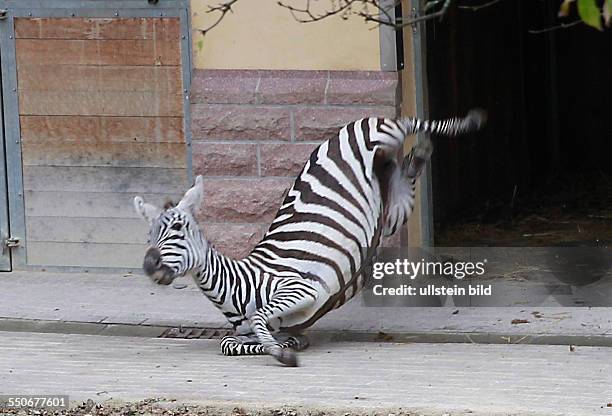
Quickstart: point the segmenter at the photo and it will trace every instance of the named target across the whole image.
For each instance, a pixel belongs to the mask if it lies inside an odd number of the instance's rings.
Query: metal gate
[[[178,196],[190,180],[191,172],[189,116],[190,56],[189,13],[187,0],[44,0],[0,0],[0,42],[6,171],[7,193],[12,269],[69,268],[131,269],[139,267],[146,239],[146,226],[132,211],[132,197],[140,193],[160,204],[168,196]],[[5,233],[6,202],[0,200],[0,225]],[[0,269],[11,267],[5,249],[0,260]]]

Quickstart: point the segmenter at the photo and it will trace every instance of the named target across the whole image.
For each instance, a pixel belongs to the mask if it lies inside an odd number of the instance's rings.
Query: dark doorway
[[[484,107],[490,115],[486,129],[472,136],[453,139],[437,138],[433,161],[433,192],[436,245],[472,244],[477,245],[601,245],[612,241],[612,128],[610,121],[612,92],[612,29],[601,32],[581,24],[564,29],[535,33],[531,31],[553,27],[562,22],[557,16],[559,1],[503,0],[480,10],[453,8],[442,22],[429,22],[427,33],[428,84],[431,118],[437,118],[464,113],[472,107]],[[578,18],[574,15],[565,19],[566,24]]]

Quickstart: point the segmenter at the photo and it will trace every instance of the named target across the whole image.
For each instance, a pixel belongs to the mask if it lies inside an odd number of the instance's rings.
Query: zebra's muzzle
[[[169,267],[163,264],[162,262],[160,250],[154,247],[150,247],[146,252],[143,264],[143,269],[146,275],[150,277],[155,283],[163,285],[169,285],[175,279],[175,272]]]

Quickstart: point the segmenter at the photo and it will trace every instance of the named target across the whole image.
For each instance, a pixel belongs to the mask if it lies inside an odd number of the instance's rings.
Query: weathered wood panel
[[[139,218],[120,219],[114,218],[77,218],[55,217],[28,217],[27,241],[48,242],[107,243],[146,244],[148,227],[145,221]]]
[[[28,243],[27,260],[29,265],[52,266],[97,267],[115,267],[138,268],[142,267],[142,262],[147,245],[123,244],[69,243],[38,242],[34,241]]]
[[[171,200],[176,202],[180,200],[182,192],[156,194],[136,192],[132,193],[100,192],[39,191],[25,191],[25,209],[27,217],[43,216],[50,217],[64,217],[71,218],[78,217],[101,218],[137,218],[132,202],[135,195],[141,195],[146,201],[162,207],[166,201]]]
[[[32,265],[99,267],[140,267],[145,249],[147,224],[134,213],[132,202],[136,193],[159,205],[163,205],[169,195],[180,197],[187,184],[186,157],[183,124],[183,99],[179,19],[90,19],[86,18],[24,19],[16,20],[16,46],[26,218],[28,263]]]
[[[88,39],[111,40],[136,39],[153,39],[171,41],[180,39],[180,21],[176,18],[53,18],[15,18],[15,36],[19,39]]]
[[[84,144],[80,143],[59,143],[49,146],[25,142],[22,146],[23,162],[24,166],[81,166],[100,167],[104,166],[121,167],[146,167],[169,168],[186,168],[186,158],[185,145],[178,143],[157,143],[154,147],[149,143],[137,143],[133,142],[121,143]]]
[[[186,169],[139,168],[88,167],[24,166],[24,190],[40,191],[107,192],[127,193],[132,194],[140,192],[147,193],[179,193],[184,190],[187,183]]]
[[[106,66],[50,65],[45,64],[41,65],[22,65],[19,70],[19,87],[21,91],[87,91],[91,92],[106,91],[138,91],[176,93],[182,91],[182,76],[180,67],[168,66]]]
[[[67,40],[45,39],[16,39],[16,53],[18,69],[23,65],[39,64],[43,62],[50,65],[119,65],[136,66],[140,65],[153,66],[167,65],[172,66],[180,66],[180,43],[175,41],[141,40]]]
[[[134,91],[105,91],[93,92],[71,91],[62,92],[58,91],[29,91],[19,90],[20,115],[88,115],[111,116],[153,116],[172,117],[181,116],[183,112],[183,99],[182,94],[172,94],[160,92]]]
[[[99,143],[108,143],[131,142],[156,144],[161,142],[184,143],[183,122],[182,117],[110,117],[88,116],[77,117],[69,116],[42,116],[33,115],[19,117],[22,137],[22,142],[55,144],[60,142]]]

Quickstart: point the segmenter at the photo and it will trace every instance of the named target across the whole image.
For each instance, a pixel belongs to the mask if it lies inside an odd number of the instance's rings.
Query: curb
[[[449,332],[402,332],[392,333],[357,331],[320,331],[315,330],[306,332],[314,340],[328,342],[382,342],[405,343],[462,343],[487,344],[565,345],[607,347],[612,347],[612,335],[595,334],[591,335],[545,334],[516,334],[485,332],[463,332],[459,331]],[[7,332],[21,332],[75,334],[90,335],[195,339],[219,339],[231,332],[228,328],[179,327],[156,325],[85,322],[25,319],[0,318],[0,331]]]

